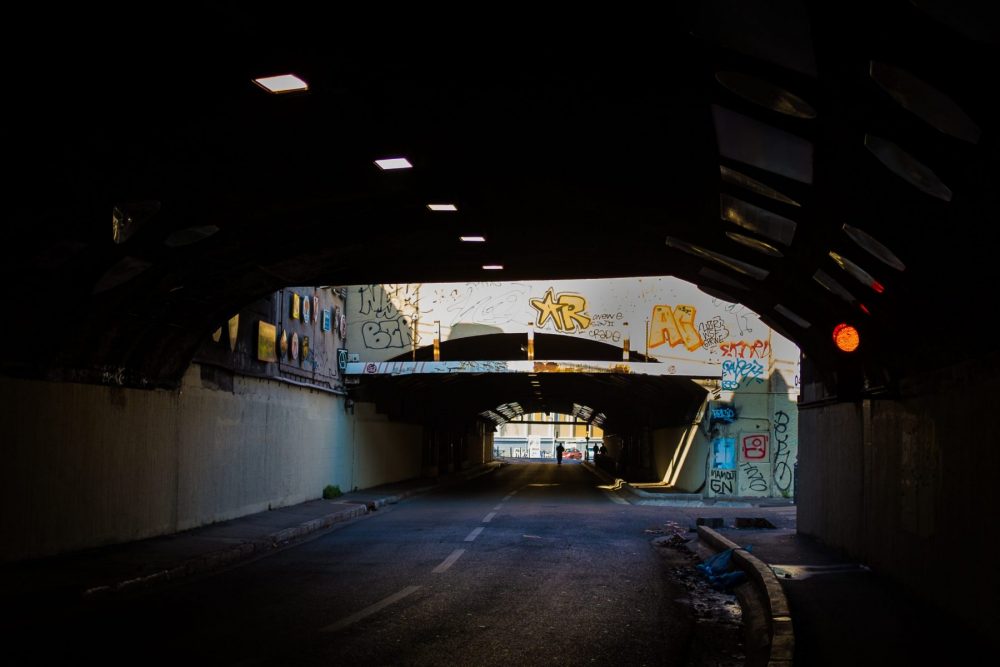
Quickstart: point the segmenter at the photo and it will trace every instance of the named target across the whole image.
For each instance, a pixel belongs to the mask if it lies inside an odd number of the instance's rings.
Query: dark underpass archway
[[[1000,356],[974,342],[1000,230],[991,224],[1000,162],[995,130],[1000,108],[989,82],[999,65],[995,24],[971,7],[903,1],[867,6],[718,2],[671,6],[662,21],[627,20],[622,48],[598,49],[588,30],[521,33],[514,51],[506,34],[462,33],[438,43],[407,31],[374,50],[364,29],[331,40],[326,19],[307,14],[296,30],[273,30],[273,16],[209,7],[196,23],[181,15],[99,17],[107,34],[133,36],[129,48],[46,18],[43,38],[21,30],[5,44],[17,57],[21,93],[8,118],[9,224],[0,252],[0,290],[7,312],[0,336],[5,506],[30,508],[4,523],[26,528],[20,556],[140,537],[267,506],[244,493],[243,479],[287,479],[250,467],[220,484],[197,466],[209,458],[224,471],[227,441],[260,446],[246,460],[269,461],[266,440],[285,433],[300,469],[321,468],[299,442],[353,435],[314,394],[277,420],[273,409],[294,404],[269,379],[210,394],[190,364],[200,345],[240,307],[290,285],[431,281],[513,280],[676,275],[750,308],[803,349],[800,530],[828,541],[985,629],[995,626],[995,570],[986,550],[971,549],[969,569],[987,574],[983,586],[961,591],[945,579],[952,547],[979,533],[972,507],[996,511],[982,476],[997,464],[995,441],[969,420],[970,397],[990,395]],[[671,383],[629,389],[603,378],[552,381],[553,401],[589,393],[626,418],[672,421],[616,397],[631,391],[687,395],[692,389]],[[406,384],[385,387],[375,399],[391,414],[444,418],[446,411],[425,396],[392,397]],[[496,393],[474,384],[433,387],[464,408],[490,409],[467,395],[482,390],[495,407],[524,395],[519,387]],[[308,81],[308,90],[272,95],[253,79],[289,70]],[[851,354],[835,348],[832,333],[839,324],[855,325],[861,345]],[[375,160],[403,157],[409,169],[387,170]],[[136,505],[134,496],[174,500],[174,506]],[[196,434],[199,442],[182,451],[159,450]],[[208,516],[184,514],[190,504],[213,508]],[[64,478],[80,485],[70,493],[53,493]]]

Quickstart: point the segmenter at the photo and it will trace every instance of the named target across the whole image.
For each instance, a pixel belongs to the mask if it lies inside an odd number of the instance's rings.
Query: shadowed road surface
[[[106,664],[363,665],[439,665],[583,664],[680,665],[688,663],[693,623],[668,574],[669,563],[651,546],[646,527],[669,519],[669,508],[639,507],[616,503],[584,466],[571,462],[514,464],[462,486],[447,488],[397,504],[289,549],[215,575],[187,581],[129,598],[114,598],[51,611],[43,626],[18,628],[20,664],[51,663],[54,659],[93,660]]]

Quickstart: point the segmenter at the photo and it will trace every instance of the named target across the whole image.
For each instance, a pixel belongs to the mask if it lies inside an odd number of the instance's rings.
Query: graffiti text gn
[[[654,348],[667,343],[672,347],[682,344],[690,351],[694,351],[703,345],[703,341],[694,324],[696,310],[693,306],[680,304],[672,307],[668,305],[653,305],[650,323],[650,340],[649,347]]]
[[[733,495],[735,490],[737,471],[735,470],[710,469],[709,483],[712,493],[719,495]]]
[[[534,298],[530,299],[530,305],[537,310],[536,326],[542,329],[551,318],[556,330],[562,332],[574,332],[578,329],[587,329],[591,322],[591,317],[584,312],[587,307],[586,300],[582,295],[571,293],[560,293],[553,298],[553,289],[549,288],[542,299]]]

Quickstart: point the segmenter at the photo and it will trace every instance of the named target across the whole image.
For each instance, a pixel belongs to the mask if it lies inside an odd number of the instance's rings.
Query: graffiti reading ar
[[[550,318],[558,332],[572,332],[589,328],[591,318],[584,312],[587,306],[585,298],[579,294],[569,293],[560,293],[553,298],[553,289],[549,288],[546,292],[544,298],[530,298],[530,305],[538,311],[536,326],[542,329]]]

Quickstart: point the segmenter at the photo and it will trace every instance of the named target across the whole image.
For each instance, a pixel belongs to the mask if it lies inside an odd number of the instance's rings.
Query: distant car
[[[582,460],[583,456],[582,452],[578,449],[574,448],[567,448],[564,453],[564,458],[578,460]]]

